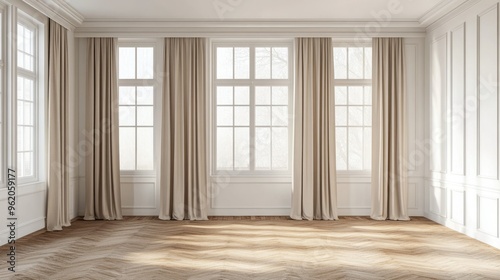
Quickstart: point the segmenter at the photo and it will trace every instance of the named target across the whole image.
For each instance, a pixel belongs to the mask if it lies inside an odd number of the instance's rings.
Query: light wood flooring
[[[254,217],[232,218],[217,217],[207,221],[163,221],[151,218],[127,218],[122,221],[76,221],[69,227],[60,232],[48,232],[20,239],[17,243],[17,270],[16,274],[6,271],[6,246],[0,247],[0,279],[234,279],[465,279],[500,279],[500,250],[496,249],[423,218],[413,218],[410,222],[374,221],[364,217],[343,217],[338,221],[294,221],[282,217],[272,218]]]

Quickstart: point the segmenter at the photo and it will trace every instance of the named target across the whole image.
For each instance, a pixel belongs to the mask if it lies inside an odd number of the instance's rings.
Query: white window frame
[[[44,41],[41,38],[43,30],[40,23],[38,23],[20,10],[18,10],[15,30],[16,38],[12,41],[16,59],[15,63],[15,82],[13,86],[15,89],[12,93],[15,97],[17,107],[17,77],[21,76],[33,79],[34,83],[34,121],[33,150],[34,155],[33,160],[33,175],[25,177],[17,177],[18,185],[28,184],[37,182],[41,180],[43,176],[42,174],[44,163],[42,162],[44,157],[43,153],[44,149],[45,125],[44,102],[45,98],[44,79],[44,62],[45,56],[43,52],[44,48],[42,45]],[[34,67],[32,72],[22,68],[17,65],[17,25],[21,24],[33,30],[34,32]],[[17,162],[18,156],[17,147],[17,108],[16,111],[16,115],[11,117],[15,120],[16,140],[15,159],[17,170]]]
[[[238,40],[226,39],[216,39],[211,41],[211,62],[210,81],[211,85],[210,104],[210,148],[210,173],[212,177],[228,176],[235,177],[290,177],[292,173],[292,168],[293,118],[289,116],[288,123],[288,170],[254,170],[255,166],[255,158],[254,145],[253,141],[255,133],[254,115],[255,107],[254,99],[256,86],[286,86],[289,88],[288,97],[288,115],[293,116],[294,76],[294,62],[293,55],[294,53],[293,40],[276,40],[242,39]],[[216,118],[217,106],[216,102],[217,86],[248,86],[250,89],[250,117],[250,122],[249,126],[250,132],[250,157],[249,162],[250,170],[217,170],[217,123]],[[288,79],[255,79],[255,47],[288,47]],[[217,47],[246,47],[250,48],[250,60],[249,79],[217,79]]]
[[[159,158],[158,154],[159,148],[159,140],[158,140],[161,115],[161,96],[161,84],[159,81],[157,73],[161,73],[159,67],[163,64],[158,61],[162,61],[161,48],[160,42],[155,39],[136,39],[132,38],[124,39],[120,38],[118,41],[118,53],[120,47],[153,47],[153,56],[154,54],[153,63],[153,79],[120,79],[119,74],[119,59],[117,59],[117,70],[118,88],[121,86],[153,86],[154,97],[153,110],[154,114],[153,125],[154,142],[153,153],[154,156],[153,161],[153,170],[120,170],[121,177],[127,177],[148,176],[155,175],[158,167],[158,162]],[[136,151],[135,163],[137,167],[137,126],[133,126],[136,128]],[[135,65],[137,72],[137,62]]]
[[[354,86],[372,86],[372,95],[373,93],[373,86],[372,79],[349,79],[347,75],[347,79],[336,79],[333,76],[333,83],[334,87],[339,86],[347,86],[345,87]],[[366,40],[333,40],[333,44],[332,53],[334,52],[333,48],[342,47],[348,48],[351,47],[372,47],[371,38]],[[342,176],[343,175],[355,175],[364,176],[368,177],[371,176],[371,170],[338,170],[337,168],[337,173]],[[349,70],[349,60],[347,56],[347,74]],[[365,126],[364,124],[361,126],[355,126],[357,127],[361,127],[363,128],[368,127],[372,128],[374,126]],[[347,158],[349,158],[349,146],[347,146]],[[339,127],[344,127],[348,128],[350,126],[348,124]],[[363,74],[364,72],[365,65],[363,62]],[[365,152],[363,150],[363,156],[365,156]],[[347,165],[349,165],[349,161],[347,159]],[[373,137],[370,142],[371,144],[373,141]],[[347,109],[350,105],[346,105]],[[349,145],[349,140],[346,144]],[[370,161],[372,157],[370,154]],[[371,134],[373,135],[373,129]],[[335,94],[335,91],[332,93]],[[334,126],[337,128],[337,125]],[[372,77],[373,79],[373,72]],[[333,60],[333,54],[332,57]],[[373,124],[373,118],[372,121]]]

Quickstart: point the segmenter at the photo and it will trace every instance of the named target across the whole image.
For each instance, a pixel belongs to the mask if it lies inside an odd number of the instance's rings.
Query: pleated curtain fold
[[[207,134],[207,100],[208,96],[207,83],[207,40],[203,38],[165,38],[165,55],[161,142],[160,219],[168,220],[172,219],[207,220],[207,152],[206,148]]]
[[[403,38],[373,38],[373,126],[372,159],[372,207],[371,218],[377,220],[409,220],[407,209],[407,172],[405,164],[407,157],[406,120],[406,92],[404,46]]]
[[[90,140],[92,149],[87,159],[86,178],[87,182],[85,212],[85,220],[103,219],[108,220],[122,219],[120,185],[119,146],[118,97],[117,64],[117,38],[88,38],[88,59],[87,76],[88,80],[87,105],[87,119],[88,129],[92,136]]]
[[[68,111],[69,87],[68,62],[68,43],[67,30],[56,22],[49,20],[48,37],[48,98],[47,102],[48,108],[48,120],[47,124],[48,140],[47,148],[48,162],[48,186],[47,219],[47,231],[61,230],[65,226],[70,226],[69,205],[69,197],[68,144],[68,120],[69,116]]]
[[[336,191],[335,138],[335,123],[334,112],[335,108],[332,83],[333,75],[332,38],[296,38],[295,43],[296,52],[295,61],[296,72],[295,77],[294,129],[293,148],[293,188],[291,218],[299,220],[303,219],[310,220],[314,219],[331,220],[338,220],[337,211]]]

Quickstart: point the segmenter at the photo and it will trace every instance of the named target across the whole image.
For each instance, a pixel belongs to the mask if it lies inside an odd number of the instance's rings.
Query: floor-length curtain
[[[87,71],[88,85],[87,121],[89,132],[93,135],[90,139],[92,150],[87,160],[86,178],[87,180],[85,220],[102,219],[109,220],[122,219],[121,206],[120,184],[118,110],[117,51],[117,38],[88,38],[88,67]]]
[[[310,220],[315,219],[332,220],[337,219],[335,145],[335,136],[334,101],[332,80],[333,76],[332,38],[297,38],[295,42],[296,52],[295,60],[296,70],[294,116],[293,169],[293,189],[291,219],[305,219]]]
[[[372,207],[371,218],[378,220],[409,220],[407,212],[407,176],[405,168],[405,163],[407,150],[406,137],[406,118],[405,114],[406,104],[404,46],[402,38],[373,38],[373,137],[372,160]]]
[[[167,220],[174,219],[207,220],[206,202],[207,198],[207,173],[206,152],[207,122],[206,105],[208,93],[206,84],[207,56],[207,40],[202,38],[165,38],[165,73],[164,77],[161,143],[160,214],[159,218]]]
[[[69,204],[68,152],[67,150],[68,140],[68,98],[69,93],[68,74],[68,46],[67,29],[50,19],[48,34],[48,125],[48,184],[47,231],[62,230],[62,226],[70,226]]]

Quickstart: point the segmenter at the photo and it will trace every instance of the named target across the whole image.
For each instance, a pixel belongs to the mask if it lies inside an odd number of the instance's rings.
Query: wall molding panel
[[[425,216],[439,223],[496,247],[500,248],[500,176],[499,152],[500,114],[499,81],[500,57],[499,0],[471,1],[467,9],[432,26],[426,37],[426,47],[431,70],[427,76],[428,93],[426,99],[426,103],[431,112],[427,121],[427,133],[430,139],[437,124],[442,124],[443,116],[447,116],[445,125],[448,139],[439,144],[431,140],[432,152],[443,147],[449,154],[435,153],[428,159],[425,177]],[[446,161],[449,167],[440,169],[438,164]],[[447,89],[438,94],[439,88],[443,89],[446,85]],[[445,110],[440,114],[436,113],[441,109]],[[446,57],[446,67],[442,67]],[[448,40],[446,45],[444,37]]]

